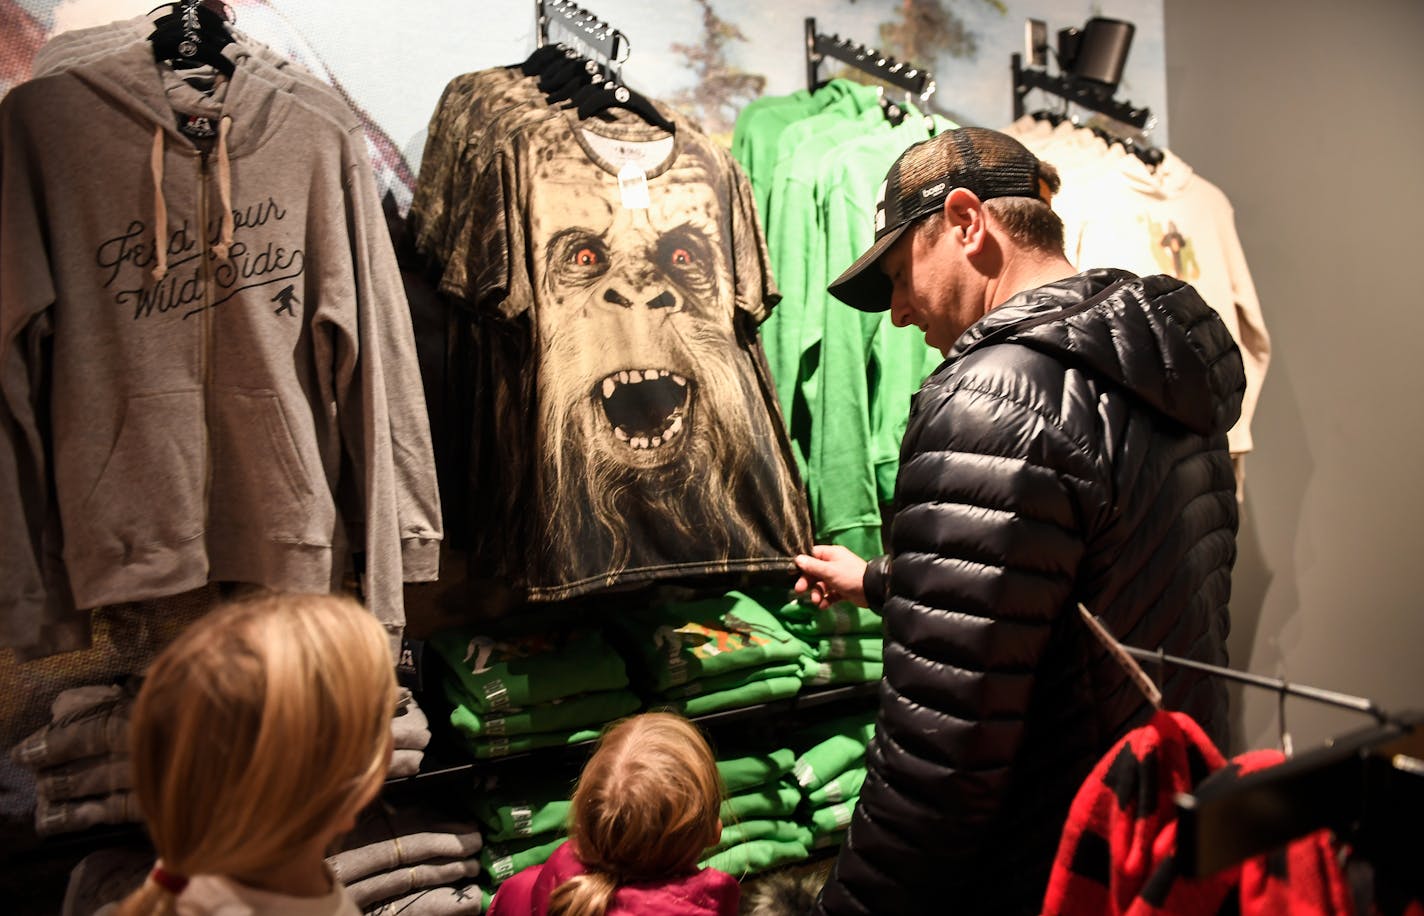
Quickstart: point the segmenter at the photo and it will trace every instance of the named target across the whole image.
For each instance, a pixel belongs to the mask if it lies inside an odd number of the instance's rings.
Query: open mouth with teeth
[[[594,395],[601,404],[616,439],[634,452],[645,452],[664,448],[682,436],[691,404],[693,384],[684,376],[666,369],[635,369],[616,372],[605,377],[597,386]]]

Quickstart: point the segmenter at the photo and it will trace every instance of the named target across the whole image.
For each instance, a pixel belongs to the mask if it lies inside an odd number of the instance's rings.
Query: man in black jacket
[[[1245,383],[1241,357],[1224,324],[1190,286],[1166,276],[1140,278],[1119,269],[1076,272],[1063,255],[1063,225],[1049,205],[1058,175],[1013,139],[992,131],[966,127],[911,147],[891,168],[876,212],[876,243],[829,288],[843,302],[870,312],[890,309],[896,326],[915,325],[947,358],[914,397],[901,454],[888,554],[868,564],[844,548],[819,546],[801,558],[798,588],[823,606],[840,599],[882,610],[885,626],[885,674],[868,772],[844,847],[816,908],[820,914],[1038,913],[1070,800],[1102,753],[1151,713],[1143,697],[1090,634],[1075,608],[1082,601],[1121,641],[1215,664],[1225,664],[1231,568],[1236,554],[1237,507],[1226,433],[1238,415]],[[1191,714],[1220,745],[1226,739],[1226,688],[1204,675],[1173,668],[1161,680],[1166,707]]]

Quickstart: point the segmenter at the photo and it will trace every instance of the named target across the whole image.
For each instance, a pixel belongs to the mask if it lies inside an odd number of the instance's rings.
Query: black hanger
[[[584,66],[561,84],[546,94],[546,102],[551,105],[566,101],[577,96],[591,86],[603,81],[604,75],[599,72],[601,68],[594,61],[583,61]]]
[[[647,98],[623,85],[606,79],[601,85],[601,90],[580,104],[577,110],[580,120],[585,119],[611,108],[622,108],[636,113],[648,123],[671,133],[675,133],[675,126],[660,113]]]
[[[889,123],[895,126],[899,126],[903,122],[907,112],[905,108],[881,95],[878,101],[884,115]]]
[[[524,62],[519,65],[522,72],[527,76],[540,75],[549,66],[563,56],[563,50],[559,45],[547,44],[535,49]]]
[[[588,101],[595,98],[599,92],[603,90],[603,84],[610,78],[602,73],[595,73],[590,77],[588,82],[574,91],[568,99],[569,104],[562,106],[566,108],[576,108]],[[555,100],[551,95],[550,100],[552,104]]]
[[[582,72],[584,67],[584,59],[575,55],[562,58],[547,66],[540,76],[538,87],[541,92],[548,93],[561,87]]]
[[[177,69],[207,64],[227,76],[232,76],[236,65],[221,53],[222,49],[233,41],[224,17],[203,3],[191,4],[196,16],[196,28],[187,19],[189,5],[174,3],[171,11],[155,21],[155,28],[149,37],[156,61],[165,62]]]

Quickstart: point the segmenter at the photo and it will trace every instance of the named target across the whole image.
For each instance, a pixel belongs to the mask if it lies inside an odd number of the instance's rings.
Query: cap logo
[[[922,189],[920,193],[922,200],[935,196],[944,192],[947,186],[947,182],[940,182],[928,188]]]

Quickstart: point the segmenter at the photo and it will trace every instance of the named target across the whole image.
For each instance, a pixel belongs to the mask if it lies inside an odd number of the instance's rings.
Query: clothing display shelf
[[[873,78],[917,96],[921,103],[926,103],[936,90],[936,83],[929,71],[906,62],[902,62],[865,45],[841,38],[838,34],[830,35],[817,33],[815,17],[806,17],[805,22],[805,46],[808,90],[813,91],[821,84],[819,73],[820,64],[828,57],[840,61]],[[893,119],[904,113],[897,106],[889,102],[886,113]]]
[[[804,724],[824,716],[839,715],[872,704],[878,695],[878,681],[808,690],[785,699],[690,717],[691,721],[713,736],[735,734],[739,737],[760,732],[777,735],[789,726]],[[454,759],[461,755],[446,718],[435,716],[432,720],[432,739],[420,772],[408,776],[389,779],[386,788],[398,791],[418,784],[427,785],[453,778],[464,781],[483,772],[495,772],[507,767],[550,766],[580,767],[595,742],[587,741],[556,747],[525,751],[483,760]],[[657,703],[651,703],[648,709],[658,709]]]

